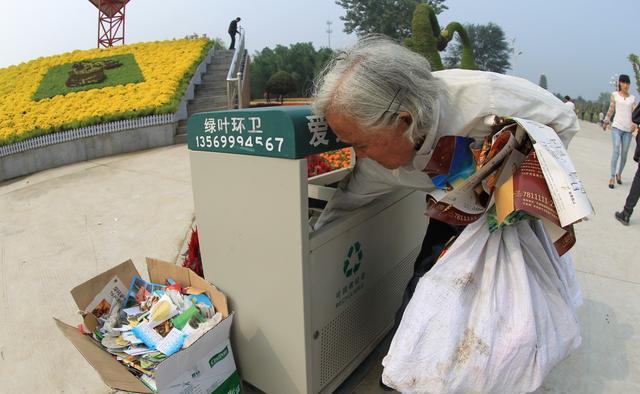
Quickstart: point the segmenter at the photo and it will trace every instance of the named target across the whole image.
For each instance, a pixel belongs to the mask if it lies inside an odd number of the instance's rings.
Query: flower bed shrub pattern
[[[194,72],[213,44],[210,40],[202,38],[141,43],[104,49],[80,50],[60,55],[36,59],[29,62],[0,69],[0,146],[5,145],[48,133],[89,126],[95,124],[149,115],[175,112]],[[86,62],[78,68],[81,77],[64,79],[64,74],[60,70],[70,72],[75,63]],[[118,84],[107,86],[110,78],[112,83],[117,78]],[[98,72],[101,64],[105,78]],[[65,88],[60,87],[60,80],[65,84]],[[74,87],[66,85],[69,80]],[[89,82],[80,87],[81,82]]]
[[[78,61],[50,67],[43,78],[32,99],[38,101],[44,99],[79,91],[95,89],[111,86],[125,85],[129,83],[138,83],[143,82],[144,78],[133,54],[116,55],[109,57]]]

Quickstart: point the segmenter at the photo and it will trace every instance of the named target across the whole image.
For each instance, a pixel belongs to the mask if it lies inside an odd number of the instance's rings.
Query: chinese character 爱
[[[316,147],[322,144],[324,145],[328,145],[329,141],[327,138],[328,126],[325,118],[317,116],[307,116],[308,121],[308,127],[309,131],[312,135],[311,139],[309,144]]]

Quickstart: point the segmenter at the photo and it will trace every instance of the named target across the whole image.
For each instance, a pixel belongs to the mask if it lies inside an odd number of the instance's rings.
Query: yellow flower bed
[[[47,133],[87,126],[93,124],[146,115],[175,112],[180,99],[193,72],[212,44],[209,39],[183,39],[177,40],[135,44],[104,49],[80,50],[60,55],[41,58],[0,70],[0,146]],[[32,100],[34,93],[50,67],[67,63],[127,53],[133,54],[144,77],[144,82],[102,88],[70,93],[36,101]]]

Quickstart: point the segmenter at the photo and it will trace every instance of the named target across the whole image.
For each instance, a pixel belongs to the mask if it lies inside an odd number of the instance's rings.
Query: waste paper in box
[[[168,262],[147,258],[147,266],[150,282],[155,283],[165,283],[169,278],[181,286],[197,288],[205,291],[216,311],[222,313],[222,321],[208,331],[188,347],[170,355],[157,365],[155,382],[158,392],[164,393],[200,392],[215,393],[241,393],[240,377],[237,372],[229,337],[233,314],[229,314],[226,296],[213,285],[190,270]],[[85,334],[78,328],[54,318],[59,329],[84,357],[98,373],[103,381],[112,388],[124,391],[144,393],[154,392],[133,374],[111,354],[89,335]],[[115,278],[128,287],[136,276],[140,277],[132,261],[129,260],[73,288],[70,292],[80,311],[86,311],[99,293]],[[83,314],[83,325],[89,331],[93,332],[99,322],[91,312]]]

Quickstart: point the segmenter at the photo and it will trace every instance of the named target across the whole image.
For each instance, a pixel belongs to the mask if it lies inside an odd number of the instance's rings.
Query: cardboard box
[[[170,277],[184,287],[191,286],[205,290],[216,310],[222,313],[224,319],[190,346],[175,353],[159,364],[156,371],[156,384],[159,393],[241,393],[241,381],[237,371],[229,338],[233,315],[229,313],[225,294],[189,269],[159,260],[146,258],[150,282],[163,283]],[[54,318],[56,324],[60,330],[85,358],[98,373],[105,384],[115,389],[132,392],[149,393],[153,392],[112,355],[101,347],[93,338],[80,332],[78,328]],[[129,284],[135,275],[139,275],[132,261],[128,260],[72,289],[71,294],[80,310],[84,311],[94,298],[115,275],[124,283]],[[95,327],[97,319],[89,313],[84,316],[84,323],[87,328]]]

